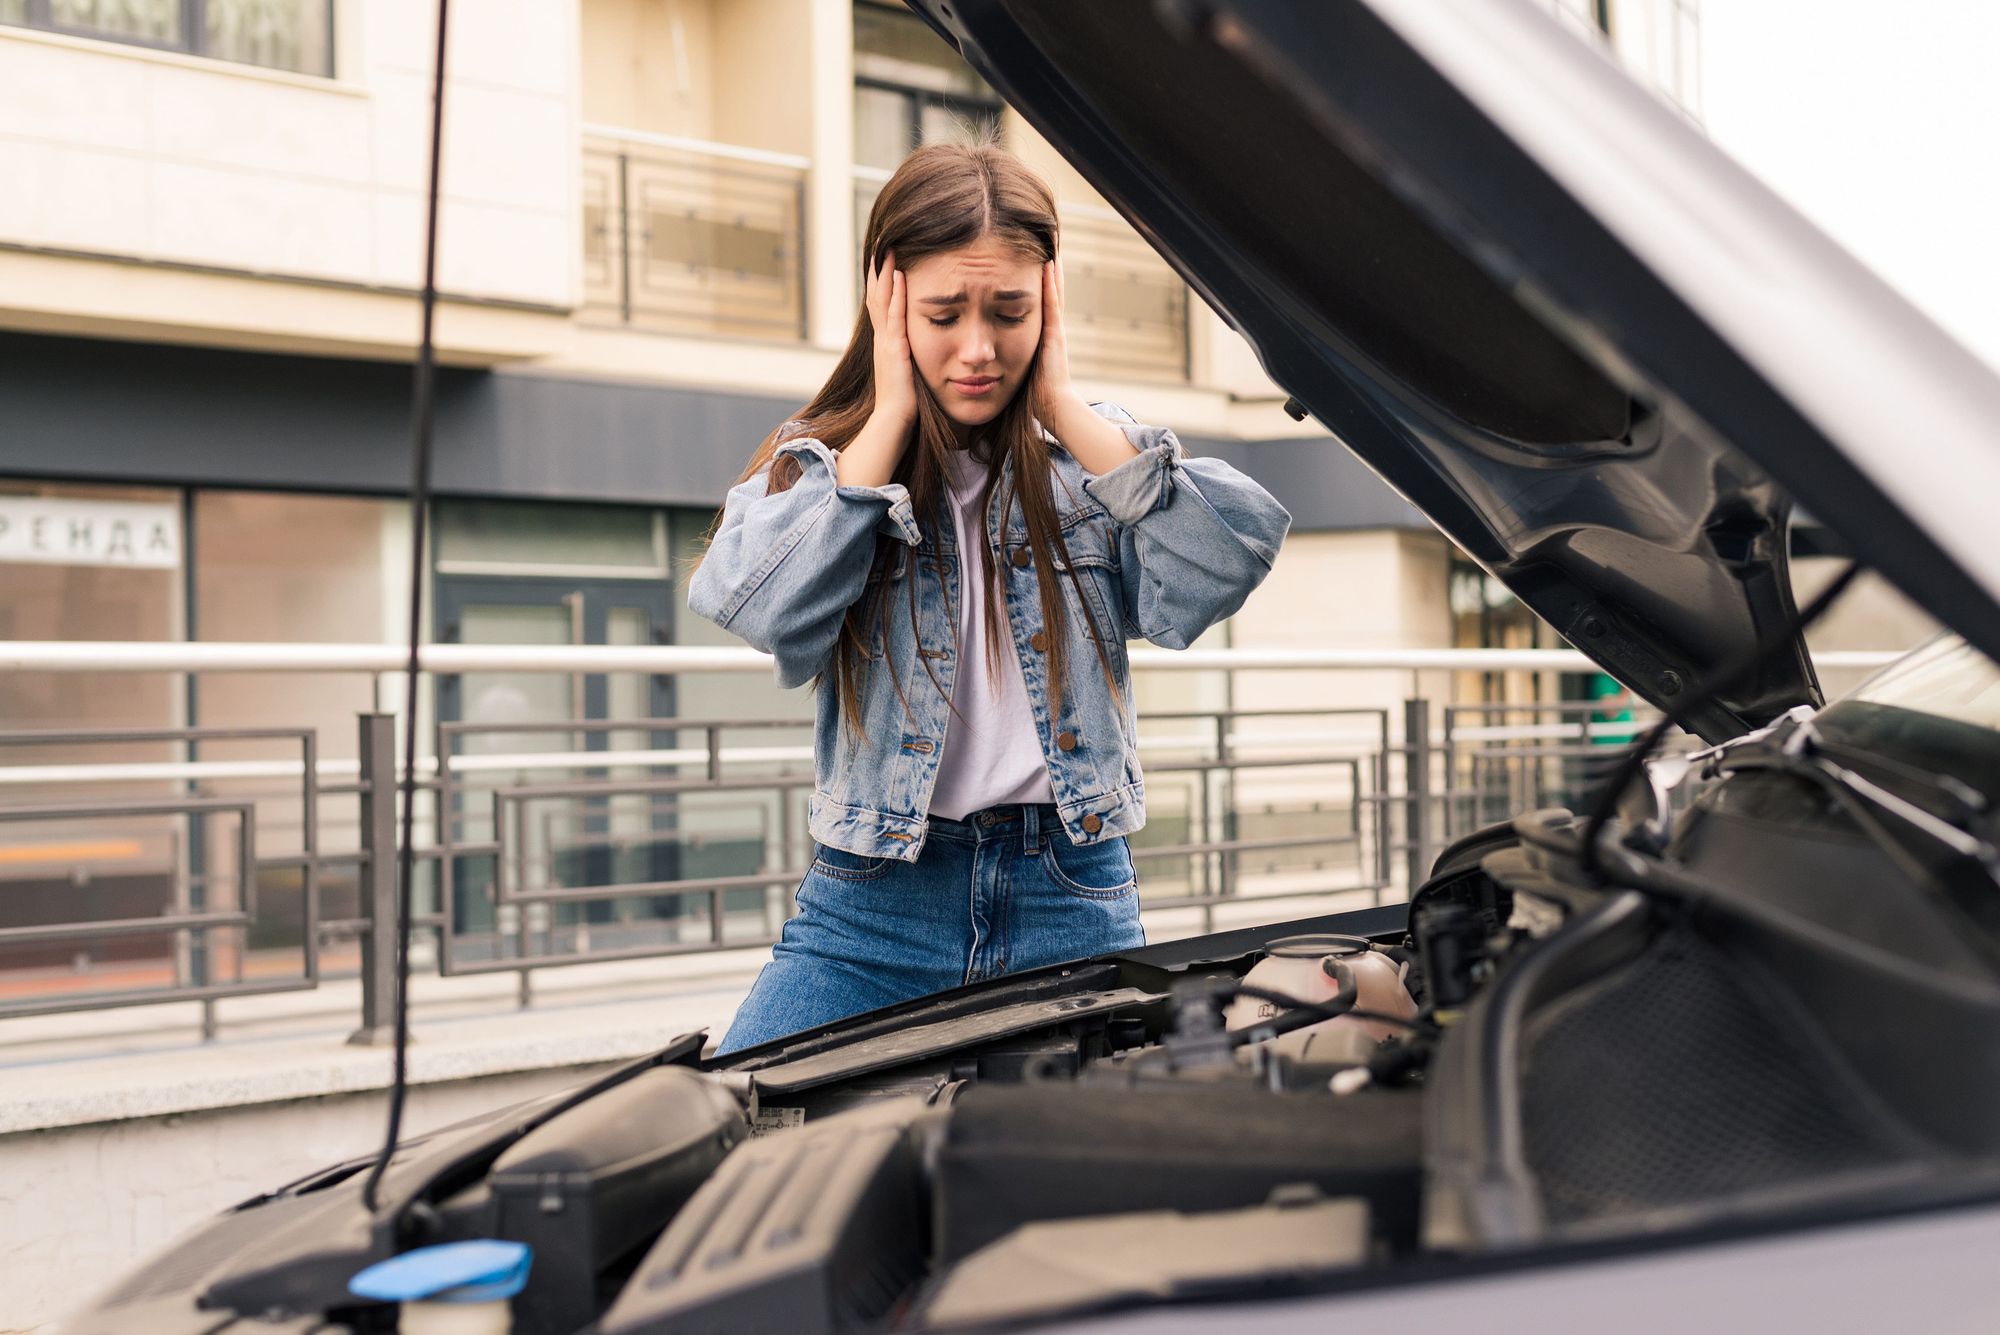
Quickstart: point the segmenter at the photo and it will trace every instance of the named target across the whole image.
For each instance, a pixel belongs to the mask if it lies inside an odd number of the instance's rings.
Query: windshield
[[[1885,668],[1844,697],[1843,702],[1865,702],[1927,713],[1971,725],[2000,731],[2000,666],[1957,634],[1943,633]]]

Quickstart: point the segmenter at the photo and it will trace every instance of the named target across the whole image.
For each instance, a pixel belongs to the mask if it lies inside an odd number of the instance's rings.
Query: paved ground
[[[191,1004],[0,1021],[0,1134],[385,1088],[392,1068],[388,1050],[347,1044],[359,1018],[359,984],[334,981],[312,992],[245,998],[220,1004],[217,1040],[201,1041],[198,1006]],[[766,953],[759,950],[547,970],[536,975],[534,1005],[519,1009],[514,975],[413,979],[412,1081],[430,1083],[615,1060],[657,1050],[678,1034],[705,1027],[719,1033],[754,977]]]

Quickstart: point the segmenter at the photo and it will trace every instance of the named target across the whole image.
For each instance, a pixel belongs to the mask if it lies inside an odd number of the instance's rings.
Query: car
[[[985,981],[715,1059],[697,1034],[582,1087],[400,1145],[367,1209],[361,1159],[245,1202],[112,1288],[65,1331],[389,1330],[398,1308],[356,1275],[422,1249],[490,1239],[533,1248],[511,1328],[525,1332],[1341,1329],[1585,1330],[1991,1328],[2000,1191],[2000,558],[1987,511],[2000,490],[2000,379],[1548,15],[1515,0],[911,0],[1257,350],[1274,381],[1562,634],[1708,748],[1629,769],[1595,812],[1528,811],[1446,849],[1409,904],[1219,933]],[[1841,700],[1824,706],[1791,591],[1787,535],[1795,504],[1949,629]]]

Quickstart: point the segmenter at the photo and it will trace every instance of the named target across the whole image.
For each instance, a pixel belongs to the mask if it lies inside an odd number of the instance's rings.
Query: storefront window
[[[218,491],[195,496],[193,638],[201,642],[375,644],[399,642],[407,631],[408,514],[402,501]],[[378,702],[371,675],[352,671],[207,674],[194,695],[195,719],[202,727],[311,729],[324,783],[332,781],[359,753],[359,715],[384,706],[400,713],[400,692]],[[291,966],[302,940],[306,897],[301,867],[275,864],[259,870],[257,924],[244,944],[271,971]],[[258,852],[266,858],[300,851],[306,839],[300,785],[296,779],[217,778],[203,785],[209,795],[255,800]],[[321,853],[350,851],[360,845],[359,803],[352,797],[323,797],[318,804],[317,848]],[[317,888],[322,918],[350,918],[361,911],[357,868],[338,863],[321,869]],[[203,742],[200,759],[211,761],[297,761],[301,751],[296,741]],[[338,970],[354,962],[352,941],[329,942],[323,965]]]
[[[183,632],[179,494],[168,491],[0,483],[0,639],[37,641],[176,640]],[[172,726],[180,717],[175,678],[167,673],[0,673],[0,720],[8,727],[36,726],[53,729]],[[10,751],[6,763],[26,763],[26,755]]]
[[[407,632],[407,507],[391,501],[246,492],[202,492],[195,499],[195,639],[204,642],[371,644],[398,642]],[[356,714],[375,708],[372,680],[364,673],[241,673],[205,681],[198,697],[198,721],[205,726],[315,728],[323,757],[353,757],[358,751]]]
[[[21,641],[173,641],[183,634],[180,500],[177,492],[0,482],[0,638]],[[19,671],[0,674],[0,730],[53,733],[48,741],[0,746],[0,800],[8,804],[65,805],[173,797],[175,785],[131,774],[79,783],[71,767],[98,764],[161,764],[181,759],[178,744],[90,743],[74,735],[85,730],[169,728],[182,719],[182,678],[168,673]],[[152,917],[185,905],[187,848],[200,822],[173,817],[104,816],[0,824],[0,928],[47,926],[106,918]],[[94,942],[64,939],[0,946],[0,994],[89,987],[96,963],[165,968],[173,945],[163,934]]]

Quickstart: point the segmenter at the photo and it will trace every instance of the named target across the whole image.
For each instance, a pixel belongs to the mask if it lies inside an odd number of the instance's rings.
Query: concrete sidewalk
[[[199,1007],[192,1003],[0,1021],[0,1135],[383,1089],[391,1078],[389,1049],[348,1045],[360,1012],[359,983],[339,980],[310,991],[222,1001],[217,1039],[205,1043],[199,1036]],[[446,978],[420,974],[412,978],[412,1084],[431,1084],[616,1061],[656,1050],[681,1033],[706,1027],[718,1035],[766,958],[769,948],[540,970],[535,975],[534,1005],[519,1009],[514,974]]]
[[[33,1330],[60,1317],[193,1225],[259,1192],[377,1147],[384,1132],[392,1058],[389,1049],[348,1045],[361,1010],[358,983],[333,981],[313,991],[222,1002],[217,1040],[201,1041],[198,1005],[184,1004],[0,1021],[0,1276],[0,1333]],[[411,1091],[404,1122],[409,1136],[573,1085],[614,1063],[651,1053],[690,1030],[720,1033],[769,952],[758,949],[537,971],[533,1007],[520,1009],[515,975],[412,979]]]

